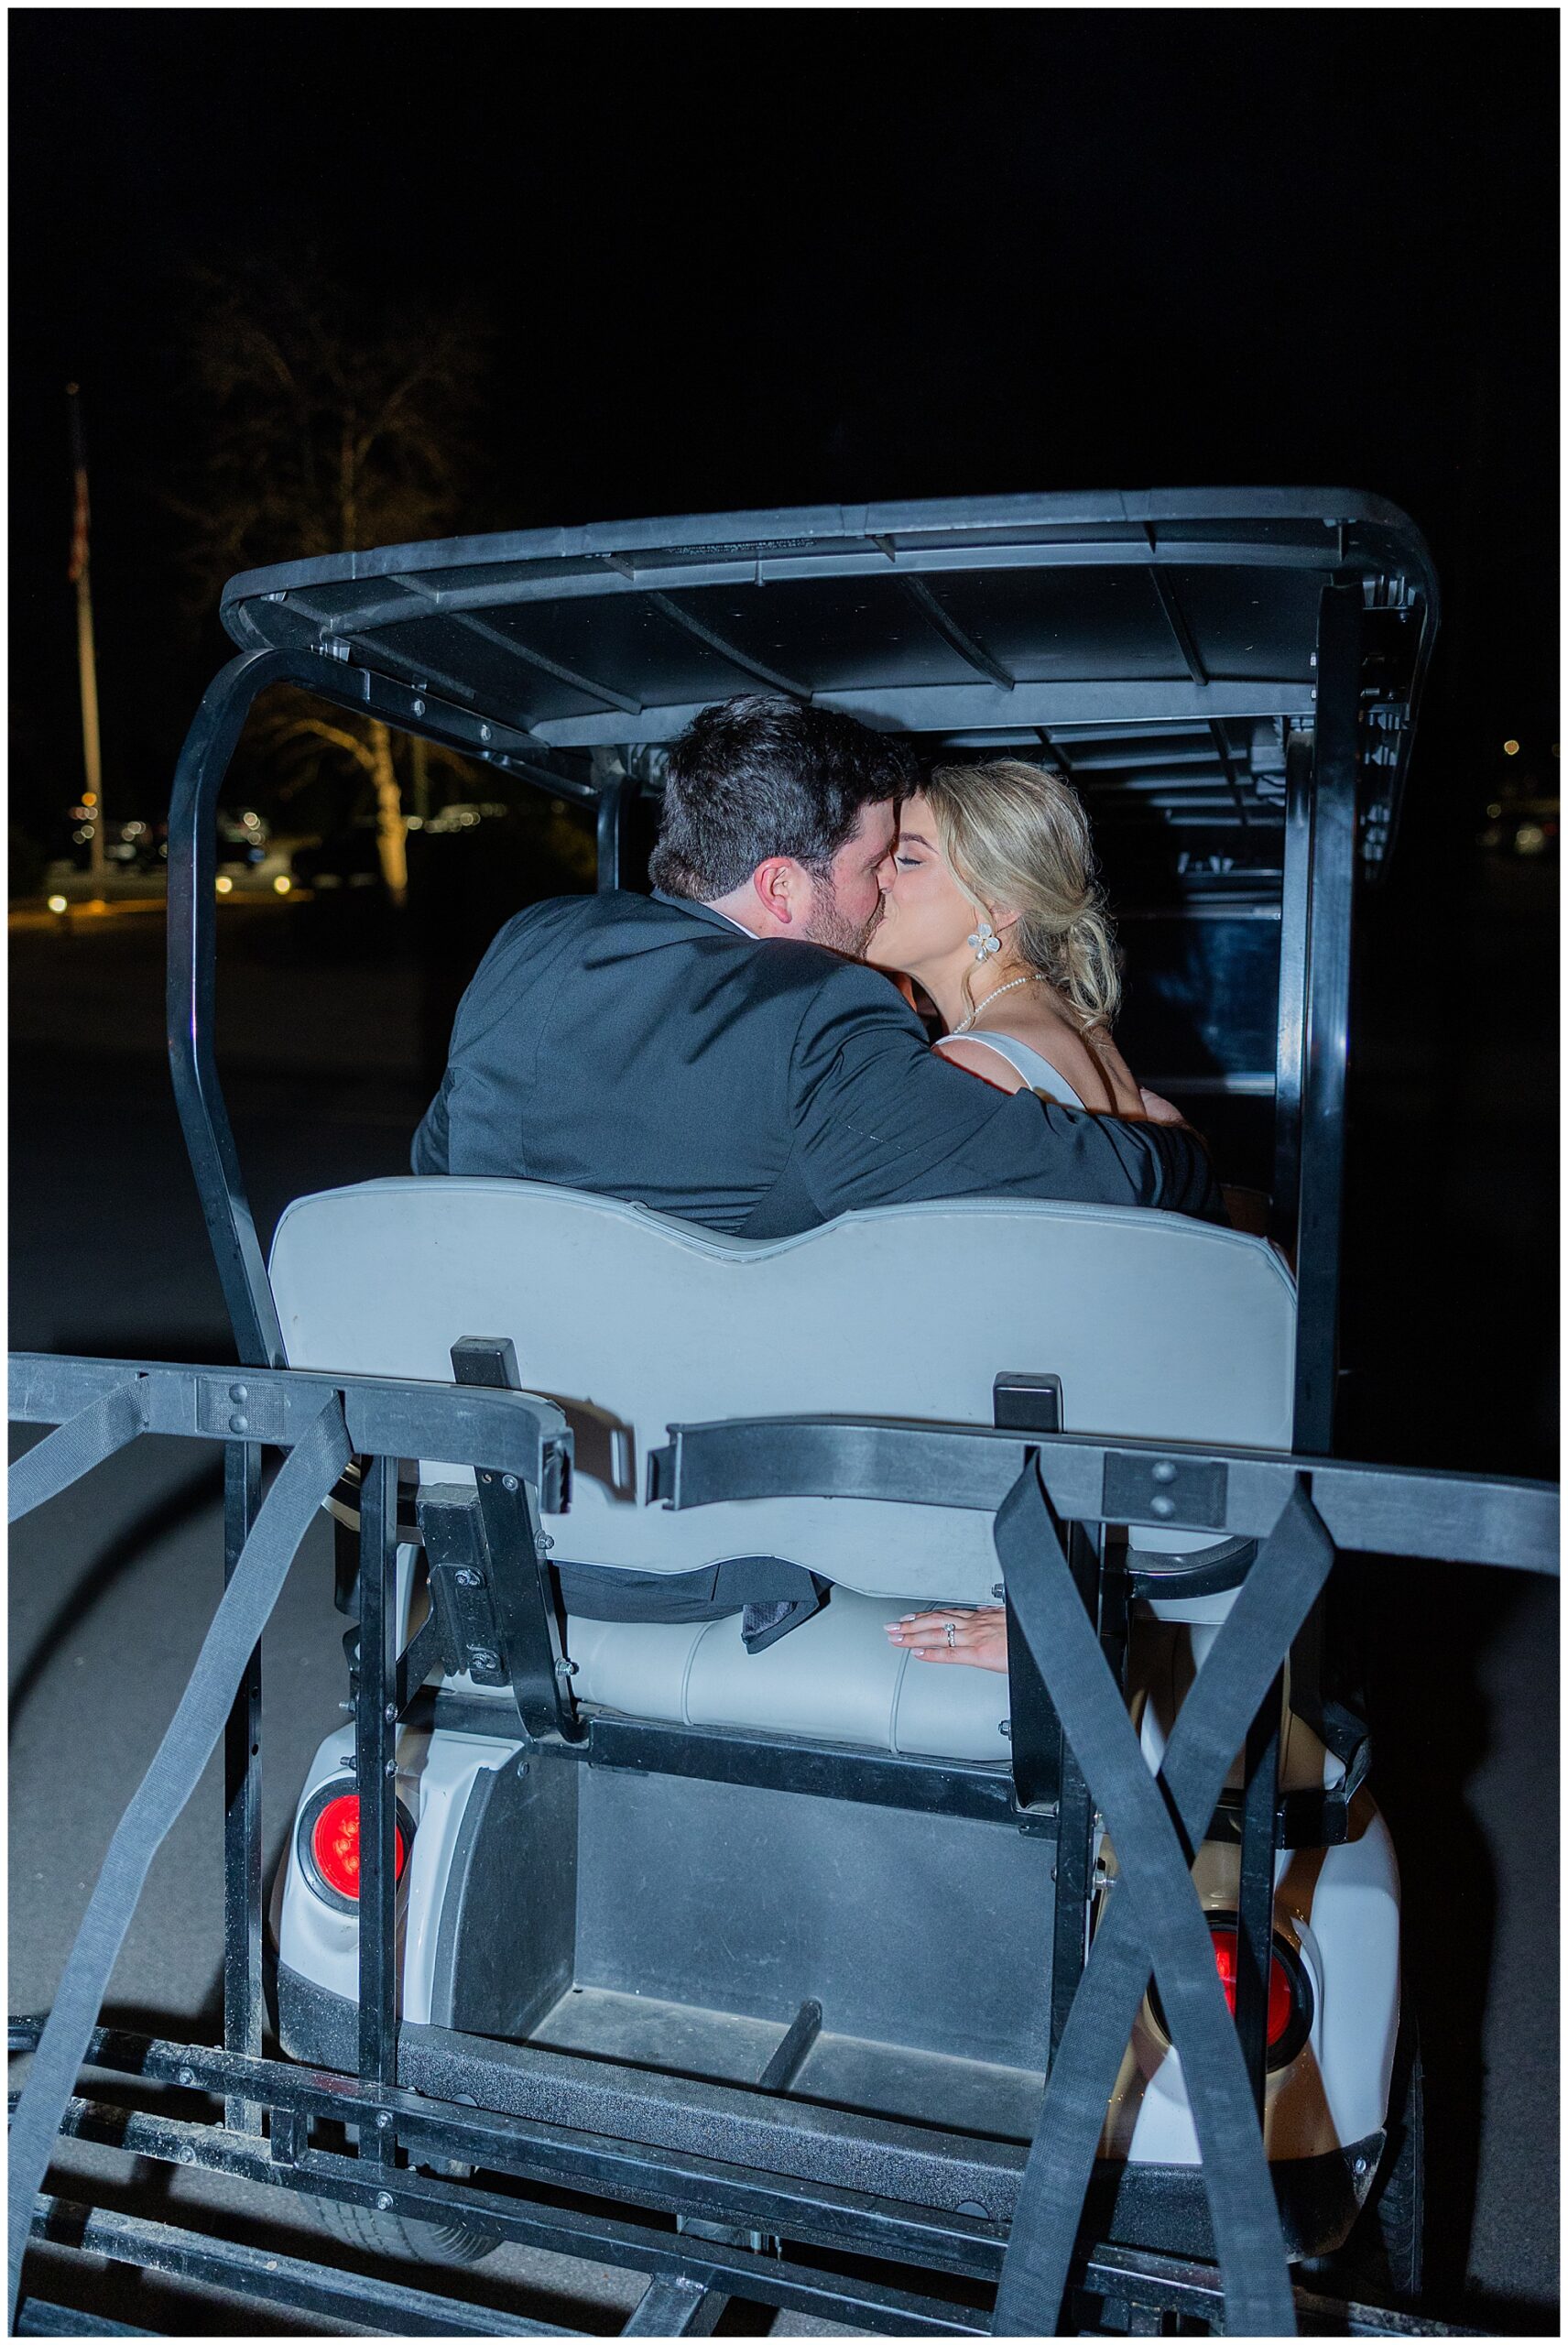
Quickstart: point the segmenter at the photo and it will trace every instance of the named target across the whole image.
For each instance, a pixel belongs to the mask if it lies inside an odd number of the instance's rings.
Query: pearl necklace
[[[1051,982],[1042,973],[1032,971],[995,989],[986,995],[952,1031],[953,1037],[961,1036],[972,1029],[980,1012],[993,1001],[1007,992],[1030,982]]]

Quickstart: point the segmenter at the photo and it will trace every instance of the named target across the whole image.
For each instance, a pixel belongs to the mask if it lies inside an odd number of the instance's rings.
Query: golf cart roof
[[[222,617],[241,649],[307,649],[369,671],[395,689],[462,711],[497,766],[588,750],[650,748],[674,738],[699,707],[747,689],[776,689],[953,748],[1013,748],[1062,765],[1094,797],[1108,789],[1173,823],[1241,830],[1283,799],[1285,737],[1312,722],[1320,594],[1331,583],[1359,584],[1369,614],[1362,696],[1370,726],[1362,853],[1375,863],[1388,837],[1436,611],[1436,580],[1422,538],[1400,510],[1375,496],[1338,490],[1236,489],[1064,494],[813,507],[507,533],[322,557],[237,575],[223,591]],[[658,756],[636,761],[657,782]]]

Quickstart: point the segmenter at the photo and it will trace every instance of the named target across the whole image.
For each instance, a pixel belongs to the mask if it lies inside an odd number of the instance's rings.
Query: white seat
[[[400,1178],[308,1196],[287,1209],[274,1240],[270,1271],[291,1366],[450,1382],[450,1347],[463,1336],[508,1336],[526,1387],[558,1401],[575,1430],[576,1461],[571,1512],[549,1522],[561,1559],[674,1573],[738,1555],[772,1554],[800,1565],[874,1604],[840,1600],[760,1655],[745,1654],[734,1620],[696,1629],[578,1622],[572,1630],[580,1696],[636,1715],[737,1724],[968,1758],[996,1756],[1003,1677],[903,1663],[877,1623],[918,1603],[989,1601],[998,1576],[988,1518],[955,1510],[827,1500],[752,1500],[677,1513],[640,1503],[648,1456],[672,1423],[793,1413],[868,1415],[988,1425],[998,1372],[1060,1376],[1066,1430],[1267,1448],[1290,1445],[1295,1288],[1277,1251],[1264,1241],[1158,1212],[988,1200],[878,1208],[779,1242],[729,1239],[620,1201],[520,1181]],[[1143,1525],[1134,1543],[1174,1550],[1204,1541]],[[457,1468],[430,1464],[430,1478],[462,1479]]]
[[[876,1748],[907,1755],[939,1756],[1000,1764],[1007,1761],[1007,1681],[1002,1674],[921,1663],[889,1643],[883,1630],[904,1607],[835,1587],[826,1607],[761,1653],[746,1653],[738,1616],[691,1625],[659,1626],[575,1620],[569,1622],[569,1649],[579,1668],[573,1694],[589,1706],[696,1727],[739,1727]]]

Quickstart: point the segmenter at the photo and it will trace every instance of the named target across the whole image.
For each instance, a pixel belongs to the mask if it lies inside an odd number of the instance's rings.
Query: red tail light
[[[1297,2013],[1298,1998],[1293,1979],[1276,1950],[1271,1963],[1268,2008],[1267,2040],[1271,2053],[1280,2046],[1290,2031]],[[1236,2006],[1237,1931],[1233,1925],[1210,1925],[1216,1966],[1228,2009],[1234,2017]]]
[[[1267,2014],[1267,2066],[1272,2074],[1283,2069],[1294,2060],[1309,2038],[1313,2012],[1313,1991],[1308,1971],[1297,1949],[1287,1937],[1275,1931]],[[1207,1918],[1215,1965],[1227,2006],[1234,2017],[1236,2001],[1238,1927],[1234,1913],[1210,1914]],[[1148,2010],[1160,2033],[1169,2040],[1169,2031],[1157,1989],[1150,1985]]]
[[[322,1881],[340,1896],[353,1900],[358,1897],[360,1869],[360,1831],[359,1801],[356,1794],[335,1795],[321,1811],[310,1830],[310,1851]],[[395,1830],[394,1878],[400,1881],[408,1856],[405,1836],[400,1822]]]

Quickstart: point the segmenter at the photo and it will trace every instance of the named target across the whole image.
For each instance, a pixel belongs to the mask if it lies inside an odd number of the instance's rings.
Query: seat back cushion
[[[625,1202],[525,1182],[408,1177],[303,1197],[286,1211],[274,1239],[270,1270],[290,1365],[330,1371],[451,1381],[450,1347],[463,1336],[509,1336],[525,1387],[561,1404],[574,1431],[576,1462],[571,1513],[550,1525],[560,1558],[647,1570],[682,1571],[735,1555],[776,1554],[873,1597],[985,1602],[998,1577],[988,1517],[939,1508],[824,1500],[757,1500],[676,1512],[641,1503],[648,1456],[672,1423],[809,1412],[991,1424],[993,1381],[1003,1371],[1060,1376],[1065,1431],[1262,1447],[1290,1446],[1296,1295],[1279,1255],[1264,1241],[1159,1212],[986,1200],[877,1208],[778,1242],[728,1239]],[[1139,1541],[1170,1548],[1203,1543],[1156,1529]]]

